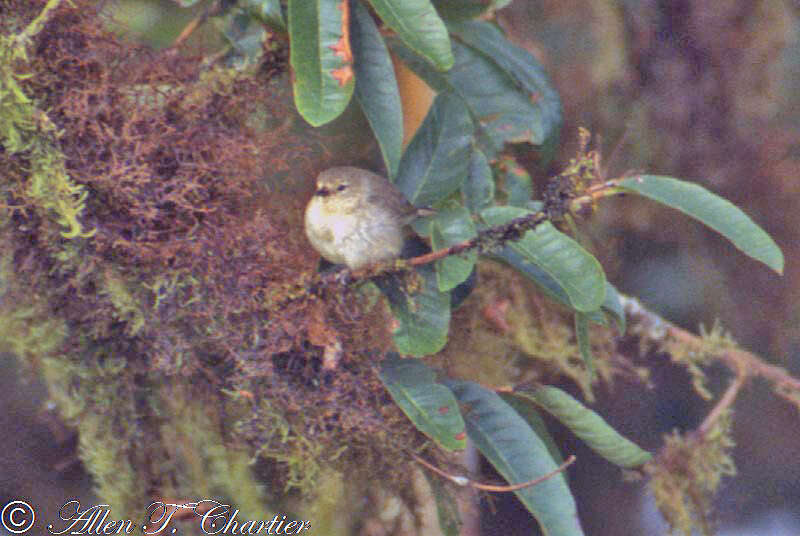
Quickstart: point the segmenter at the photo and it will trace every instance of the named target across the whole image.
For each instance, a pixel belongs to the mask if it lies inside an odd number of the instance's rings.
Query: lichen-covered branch
[[[712,329],[711,332],[697,335],[681,328],[648,310],[636,298],[620,295],[629,323],[629,331],[640,336],[645,343],[654,343],[668,351],[673,359],[682,360],[691,368],[704,361],[715,360],[723,362],[744,383],[749,377],[760,377],[771,383],[776,394],[793,404],[800,409],[800,380],[794,377],[781,367],[767,363],[760,357],[735,345],[731,339],[723,334],[719,328]],[[734,403],[738,389],[722,398],[726,408]]]

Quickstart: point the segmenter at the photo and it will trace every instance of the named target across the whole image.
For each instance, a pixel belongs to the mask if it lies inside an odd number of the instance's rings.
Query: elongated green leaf
[[[556,469],[557,465],[550,455],[546,445],[532,430],[526,421],[495,393],[471,382],[451,381],[445,384],[451,388],[462,406],[468,435],[475,445],[498,472],[511,484],[526,482],[544,475]],[[555,536],[579,536],[583,534],[577,515],[576,506],[563,474],[559,474],[534,486],[521,489],[514,492],[520,500],[538,521],[544,534]]]
[[[541,64],[527,51],[510,43],[499,29],[494,25],[485,21],[471,21],[452,25],[450,29],[462,41],[492,61],[506,75],[513,79],[541,114],[540,120],[541,138],[533,143],[542,146],[542,158],[544,162],[549,161],[558,144],[562,119],[562,108],[560,98]]]
[[[500,251],[489,253],[488,256],[494,259],[505,263],[514,268],[537,284],[547,297],[567,307],[572,307],[569,297],[559,282],[541,268],[513,249],[509,245]],[[602,311],[591,311],[586,313],[591,321],[598,324],[605,324],[605,319]]]
[[[288,0],[288,21],[290,41],[290,61],[293,72],[293,85],[295,104],[300,114],[313,126],[320,126],[338,117],[345,109],[353,93],[354,81],[347,14],[348,4],[346,0]]]
[[[552,415],[560,421],[593,450],[613,464],[627,468],[638,467],[651,459],[652,455],[616,432],[604,419],[563,391],[557,388],[549,386],[540,386],[533,388],[521,388],[514,391],[514,395],[528,399]]]
[[[474,126],[469,114],[460,99],[448,93],[444,93],[437,96],[425,119],[407,148],[401,160],[396,182],[398,187],[415,206],[429,206],[438,203],[460,188],[468,170],[472,137]]]
[[[451,391],[443,385],[436,382],[434,371],[417,359],[402,359],[396,354],[390,354],[380,365],[379,377],[396,403],[420,431],[432,439],[443,448],[451,451],[464,449],[466,445],[465,425],[456,401]]]
[[[550,222],[544,222],[518,240],[508,243],[509,247],[540,268],[550,276],[567,295],[569,305],[577,311],[588,312],[599,309],[605,298],[605,276],[599,262],[571,238],[555,229]],[[488,207],[481,212],[481,217],[489,226],[496,226],[530,213],[525,209],[507,206]]]
[[[460,39],[453,42],[455,61],[454,67],[446,73],[435,72],[421,59],[395,40],[390,42],[391,49],[435,90],[454,92],[464,100],[470,111],[483,127],[481,143],[488,156],[492,157],[508,142],[528,142],[542,147],[543,162],[548,160],[558,140],[562,116],[560,100],[539,63],[530,54],[507,41],[499,31],[488,23],[476,23],[477,27],[455,24],[451,26]],[[474,30],[481,35],[469,35]]]
[[[454,310],[458,309],[475,288],[477,284],[477,270],[474,269],[466,280],[453,289],[450,294],[451,296],[451,309]]]
[[[537,145],[544,141],[545,135],[543,128],[541,110],[526,94],[518,89],[510,78],[501,72],[493,62],[461,43],[454,41],[453,46],[455,57],[454,67],[446,73],[437,72],[424,61],[396,40],[389,40],[390,48],[417,74],[437,91],[453,93],[463,100],[473,118],[477,119],[481,126],[480,146],[490,159],[498,153],[506,142],[529,142]]]
[[[454,60],[448,31],[435,9],[429,0],[368,0],[383,22],[397,33],[403,41],[409,48],[429,61],[437,70],[444,71],[451,68]]]
[[[618,181],[619,187],[623,190],[641,195],[678,210],[700,221],[724,236],[745,254],[765,264],[779,274],[783,274],[784,258],[780,249],[771,237],[748,216],[732,203],[696,184],[679,180],[671,177],[650,175],[640,175]]]
[[[468,172],[461,189],[464,198],[465,204],[472,213],[476,213],[485,208],[493,201],[495,193],[495,184],[493,175],[486,156],[480,149],[474,148],[471,155]]]
[[[475,237],[478,233],[467,209],[457,202],[451,202],[445,206],[437,208],[437,212],[431,219],[431,237],[433,250],[439,250]],[[473,271],[477,257],[477,252],[473,250],[461,255],[453,255],[437,260],[435,264],[439,291],[445,292],[451,290],[466,280]]]
[[[509,4],[512,0],[432,0],[440,16],[446,20],[453,21],[461,21],[471,19],[483,15],[491,15],[492,12],[500,9]]]
[[[558,446],[549,431],[544,420],[537,407],[528,400],[514,395],[510,393],[500,393],[501,398],[510,406],[526,421],[533,431],[543,442],[546,446],[551,457],[556,464],[560,465],[564,462],[564,458]]]
[[[426,478],[430,485],[436,503],[439,525],[443,536],[460,536],[462,523],[457,504],[453,495],[444,484],[445,481],[437,475],[433,475],[429,472],[424,472]]]
[[[571,307],[571,303],[568,295],[560,283],[540,267],[509,246],[507,246],[498,252],[490,252],[490,256],[495,259],[504,262],[522,273],[541,287],[541,289],[548,297],[565,306]]]
[[[503,190],[505,194],[506,204],[520,207],[524,207],[530,202],[533,195],[533,183],[529,173],[523,168],[519,164],[513,157],[504,155],[496,165]]]
[[[369,123],[378,142],[390,179],[396,177],[402,152],[403,130],[403,121],[400,97],[393,65],[386,46],[375,23],[365,7],[360,2],[353,2],[352,40],[356,78],[355,95]]]
[[[617,324],[620,334],[624,334],[626,330],[626,319],[625,312],[620,299],[618,291],[612,284],[607,282],[606,287],[606,297],[603,304],[602,309],[613,317]]]
[[[392,312],[397,324],[393,337],[396,348],[401,354],[419,357],[433,354],[441,350],[447,342],[451,309],[449,293],[443,293],[439,291],[433,266],[427,265],[419,268],[418,273],[422,280],[417,291],[411,295],[404,287],[403,280],[399,277],[390,275],[373,280],[387,298]]]
[[[594,367],[589,334],[589,319],[587,315],[577,311],[574,318],[575,332],[579,350],[585,366],[589,374],[590,379],[594,379]]]

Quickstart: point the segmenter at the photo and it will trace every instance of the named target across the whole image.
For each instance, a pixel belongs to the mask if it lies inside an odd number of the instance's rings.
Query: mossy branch
[[[42,11],[21,33],[11,36],[0,36],[0,141],[10,154],[25,153],[30,162],[30,174],[25,194],[35,205],[46,211],[52,210],[56,213],[58,223],[67,229],[61,233],[64,238],[90,237],[95,231],[84,231],[79,219],[85,207],[86,191],[82,185],[75,184],[66,172],[65,159],[56,142],[59,135],[55,126],[46,113],[39,109],[24,92],[17,80],[31,76],[18,74],[14,69],[15,61],[27,61],[27,48],[33,36],[39,33],[61,2],[60,0],[50,0]]]
[[[726,410],[732,406],[740,389],[750,377],[761,377],[772,384],[774,392],[800,409],[800,380],[792,376],[783,368],[767,363],[757,355],[737,347],[728,339],[719,335],[719,330],[713,330],[707,334],[696,335],[675,325],[653,312],[648,310],[635,298],[619,295],[629,322],[629,332],[640,335],[644,343],[651,342],[664,348],[671,354],[685,355],[693,351],[698,358],[715,359],[725,364],[735,375],[735,380],[697,431],[709,430]]]
[[[41,31],[62,2],[62,0],[49,0],[38,16],[29,24],[23,32],[17,35],[17,40],[20,47],[26,47],[30,39]]]
[[[397,263],[405,263],[409,266],[418,266],[430,263],[445,257],[462,253],[475,249],[480,253],[499,249],[508,242],[518,240],[528,231],[533,229],[548,219],[544,212],[537,212],[511,220],[505,224],[481,230],[476,237],[442,249],[402,261]]]

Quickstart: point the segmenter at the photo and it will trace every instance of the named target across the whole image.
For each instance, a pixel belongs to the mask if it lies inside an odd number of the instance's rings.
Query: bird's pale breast
[[[397,257],[402,250],[403,238],[402,224],[391,214],[384,210],[358,210],[356,215],[327,212],[322,203],[315,199],[309,203],[305,216],[306,233],[313,246],[327,260],[336,264],[345,264],[352,269]]]

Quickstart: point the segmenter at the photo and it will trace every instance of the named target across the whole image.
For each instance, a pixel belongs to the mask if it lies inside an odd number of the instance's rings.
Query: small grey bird
[[[343,264],[353,269],[398,257],[402,251],[406,226],[419,217],[434,214],[432,210],[415,208],[388,179],[364,169],[353,167],[334,167],[321,172],[317,177],[315,194],[308,203],[305,213],[305,232],[313,247],[327,260],[335,264]]]

